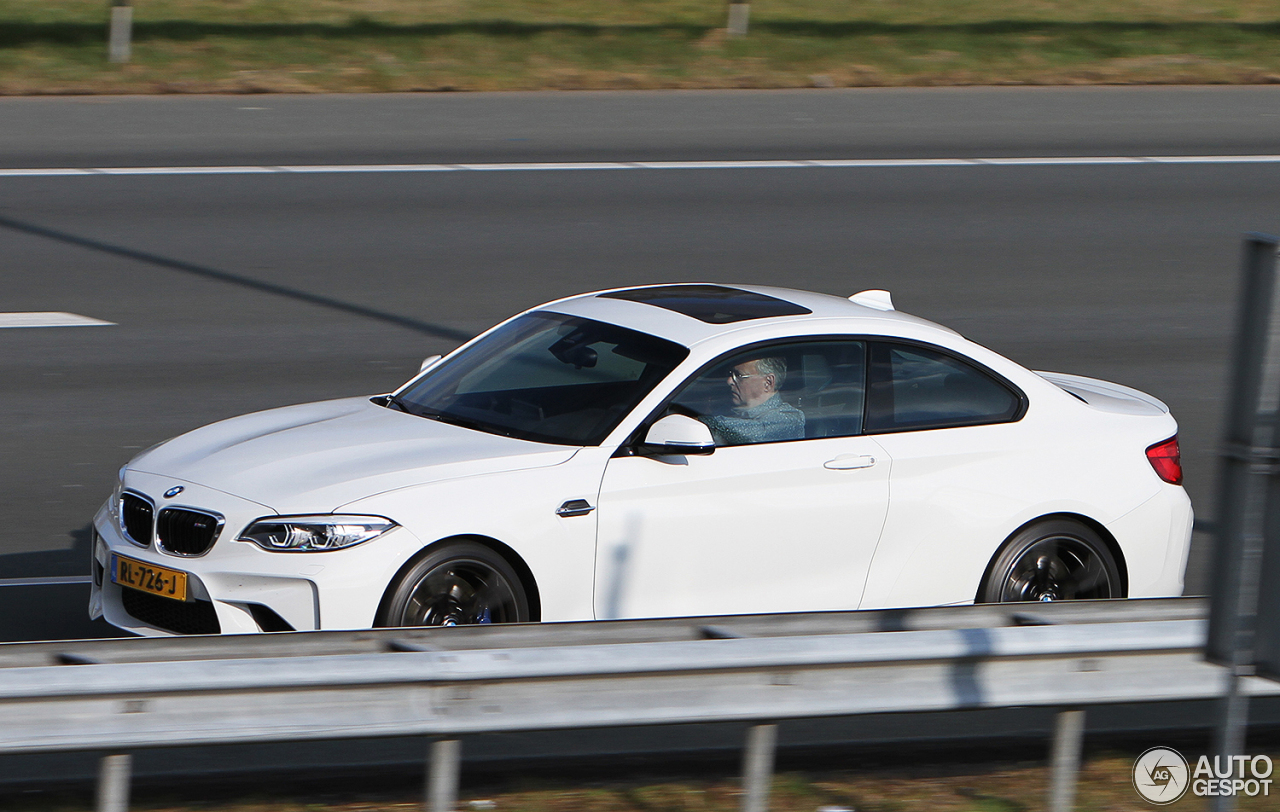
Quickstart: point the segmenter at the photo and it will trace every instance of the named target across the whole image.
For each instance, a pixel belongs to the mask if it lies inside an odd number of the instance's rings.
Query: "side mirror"
[[[705,455],[713,453],[715,449],[714,439],[708,426],[693,418],[678,414],[673,414],[662,418],[651,426],[642,445],[642,451],[649,454]]]
[[[419,373],[425,371],[442,359],[442,355],[436,355],[428,356],[420,365]]]

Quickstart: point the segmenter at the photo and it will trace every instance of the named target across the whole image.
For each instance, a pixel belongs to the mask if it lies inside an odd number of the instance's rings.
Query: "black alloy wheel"
[[[445,626],[521,622],[530,620],[527,596],[518,575],[504,558],[486,546],[474,542],[460,541],[442,545],[419,560],[402,575],[389,595],[379,626]]]
[[[1125,592],[1118,566],[1107,544],[1095,531],[1080,523],[1068,520],[1050,520],[1033,525],[1019,532],[998,553],[978,594],[978,602],[1048,602],[1062,600],[1103,599],[1124,597]]]

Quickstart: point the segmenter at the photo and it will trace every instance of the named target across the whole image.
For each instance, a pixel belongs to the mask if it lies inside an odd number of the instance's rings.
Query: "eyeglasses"
[[[763,373],[747,374],[741,373],[735,369],[731,369],[728,375],[734,382],[739,382],[747,378],[764,376],[769,373]]]

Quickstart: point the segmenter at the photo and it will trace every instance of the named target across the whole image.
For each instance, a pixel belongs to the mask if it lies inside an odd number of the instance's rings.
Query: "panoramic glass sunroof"
[[[644,303],[660,307],[713,324],[724,324],[760,318],[811,314],[811,310],[791,302],[758,293],[714,285],[694,285],[690,284],[631,289],[602,294],[601,298],[612,298]]]

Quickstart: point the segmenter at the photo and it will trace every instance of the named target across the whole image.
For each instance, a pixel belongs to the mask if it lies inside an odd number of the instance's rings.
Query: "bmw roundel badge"
[[[164,498],[173,498],[180,494],[185,490],[184,486],[179,485],[171,488],[164,492]]]

